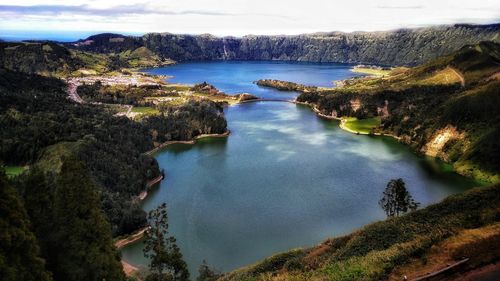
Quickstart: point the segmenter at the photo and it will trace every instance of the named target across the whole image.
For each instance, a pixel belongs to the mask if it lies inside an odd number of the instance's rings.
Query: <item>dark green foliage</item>
[[[0,159],[9,164],[33,164],[43,156],[48,147],[61,142],[70,142],[77,143],[73,152],[79,160],[83,160],[101,191],[102,205],[112,225],[114,235],[125,234],[146,224],[145,214],[133,200],[145,188],[147,181],[160,175],[156,159],[143,153],[154,148],[153,143],[174,140],[188,140],[199,134],[208,133],[224,133],[227,125],[220,107],[210,102],[193,102],[181,107],[167,108],[164,114],[136,122],[123,117],[115,117],[100,106],[76,104],[67,99],[63,83],[59,80],[33,75],[23,75],[0,69],[0,127]]]
[[[5,72],[0,83],[0,123],[2,128],[0,144],[0,158],[7,163],[32,164],[40,158],[47,147],[63,141],[79,141],[78,149],[74,152],[87,166],[103,191],[102,196],[105,210],[116,234],[125,233],[125,229],[120,229],[120,225],[129,225],[130,221],[125,223],[123,213],[129,209],[139,210],[138,206],[132,204],[130,200],[144,189],[146,181],[159,175],[158,166],[154,158],[141,154],[153,147],[150,132],[143,125],[124,118],[116,118],[98,107],[74,104],[67,99],[62,84],[58,79],[48,79],[37,76],[24,76],[9,72]],[[19,89],[11,89],[12,82],[20,85]],[[142,222],[138,227],[145,223],[145,213]]]
[[[202,263],[199,267],[198,272],[198,276],[196,280],[197,281],[215,281],[220,277],[223,275],[218,271],[216,269],[212,268],[207,264],[205,260],[204,259]]]
[[[287,91],[308,92],[317,91],[317,87],[313,86],[308,86],[301,84],[286,81],[270,79],[262,79],[255,82],[258,86],[273,88],[282,91]]]
[[[97,102],[113,104],[125,104],[137,106],[151,106],[153,104],[142,101],[144,97],[153,95],[154,91],[152,91],[151,86],[132,86],[130,85],[121,87],[113,86],[105,86],[98,81],[93,84],[86,84],[78,86],[77,91],[84,101],[91,102]]]
[[[101,208],[97,188],[81,161],[73,158],[66,158],[62,160],[59,173],[45,174],[36,167],[31,170],[20,186],[23,191],[27,209],[33,223],[33,228],[40,242],[43,256],[47,261],[47,267],[53,274],[55,280],[73,281],[86,280],[124,280],[125,277],[121,267],[119,254],[114,247],[111,235],[111,229]]]
[[[70,72],[83,65],[83,63],[78,59],[73,57],[68,49],[60,45],[53,42],[2,42],[0,45],[0,68],[4,68],[25,73],[48,72]]]
[[[399,179],[394,179],[389,181],[385,190],[382,198],[379,202],[380,207],[382,208],[389,218],[390,217],[399,216],[408,212],[416,210],[420,204],[420,203],[414,201],[414,200],[406,188],[404,182],[401,178]]]
[[[159,142],[163,142],[171,140],[189,140],[200,134],[218,134],[225,133],[227,128],[227,123],[224,117],[222,107],[212,102],[189,101],[188,103],[179,107],[168,107],[163,109],[163,114],[158,116],[151,116],[142,121],[148,128],[153,128],[159,134],[152,140]]]
[[[45,261],[40,257],[40,253],[36,238],[30,228],[30,221],[24,207],[20,197],[16,191],[7,180],[4,170],[0,170],[0,270],[1,280],[6,281],[48,281],[52,280],[51,274],[45,269]]]
[[[57,187],[54,205],[54,228],[57,232],[56,237],[57,244],[53,245],[53,249],[57,254],[55,262],[57,266],[53,272],[56,280],[123,280],[124,276],[119,259],[118,253],[114,247],[111,237],[110,227],[101,209],[97,190],[90,177],[86,172],[82,162],[68,158],[62,165],[60,174],[56,181]]]
[[[166,204],[164,203],[156,209],[150,211],[148,215],[149,228],[145,233],[145,246],[143,250],[146,257],[150,259],[150,264],[149,266],[152,273],[147,279],[148,280],[164,281],[168,280],[179,281],[185,281],[189,280],[189,273],[187,269],[187,265],[182,259],[182,255],[177,245],[174,237],[168,235],[168,221]]]
[[[87,51],[96,51],[100,53],[118,53],[127,50],[133,50],[141,46],[137,41],[137,37],[128,36],[124,36],[119,34],[107,33],[103,33],[101,34],[93,35],[84,40],[80,40],[76,42],[83,42],[87,40],[92,40],[95,44],[83,44],[78,48]],[[99,46],[98,50],[95,46]]]

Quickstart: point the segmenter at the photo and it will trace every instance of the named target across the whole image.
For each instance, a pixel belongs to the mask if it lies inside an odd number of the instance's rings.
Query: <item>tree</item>
[[[389,181],[385,190],[382,198],[379,202],[379,206],[384,210],[388,217],[398,216],[407,212],[416,210],[420,204],[414,200],[407,190],[405,186],[405,182],[400,178],[398,179],[393,179]]]
[[[111,233],[111,228],[100,206],[100,199],[95,184],[81,161],[69,158],[63,161],[60,174],[57,180],[57,190],[54,207],[54,220],[58,228],[57,237],[58,244],[54,247],[58,254],[57,261],[58,271],[54,272],[57,280],[75,281],[86,280],[126,280],[120,261],[119,254],[113,244]]]
[[[149,266],[152,273],[145,279],[148,281],[182,281],[189,280],[189,274],[186,263],[182,260],[182,255],[179,248],[176,244],[176,239],[168,234],[168,223],[167,208],[165,202],[161,205],[148,213],[149,228],[145,233],[145,246],[143,250],[145,257],[150,258],[150,264]]]
[[[30,229],[30,222],[20,197],[15,188],[8,182],[3,170],[0,170],[0,275],[0,279],[6,281],[48,281],[52,280],[51,275],[45,268],[45,261],[40,257],[40,253],[36,238]]]
[[[208,265],[204,259],[198,270],[199,274],[199,275],[196,280],[199,281],[214,281],[221,277],[222,275],[221,273],[210,267]]]
[[[120,261],[119,254],[112,243],[111,228],[101,208],[99,195],[95,184],[82,162],[71,156],[61,156],[60,170],[52,174],[46,174],[35,165],[25,177],[23,187],[26,208],[32,219],[33,227],[41,246],[43,256],[47,261],[47,268],[52,272],[55,281],[80,281],[87,280],[91,281],[106,280],[126,280]]]

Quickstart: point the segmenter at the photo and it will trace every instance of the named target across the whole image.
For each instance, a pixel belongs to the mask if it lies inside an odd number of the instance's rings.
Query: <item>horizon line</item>
[[[344,31],[340,30],[322,31],[317,31],[293,33],[269,34],[248,33],[243,35],[225,35],[213,33],[206,33],[202,32],[198,33],[162,31],[139,31],[135,32],[119,31],[100,31],[82,30],[78,31],[70,30],[41,30],[19,29],[14,29],[0,30],[0,40],[7,42],[17,42],[19,41],[10,41],[2,38],[8,38],[13,39],[18,37],[20,42],[25,41],[45,41],[68,42],[75,42],[80,40],[84,40],[92,36],[107,34],[113,34],[123,36],[141,37],[150,34],[167,34],[193,36],[211,36],[219,38],[242,38],[252,36],[297,36],[306,35],[325,34],[342,33],[346,34],[361,33],[373,33],[394,32],[404,30],[415,30],[429,28],[464,26],[477,27],[500,26],[500,20],[490,23],[483,24],[473,23],[434,24],[394,28],[368,31],[364,30]],[[71,37],[75,39],[64,41],[53,40],[57,37],[66,38]],[[23,31],[25,33],[30,33],[35,37],[31,38],[27,37],[29,34],[22,35]],[[79,38],[77,34],[88,34],[87,37]],[[36,33],[40,33],[39,37],[51,38],[55,38],[53,39],[36,38]],[[1,34],[5,32],[11,33],[15,33],[13,34]],[[20,34],[14,34],[19,31]],[[71,36],[71,34],[75,34],[75,36]]]

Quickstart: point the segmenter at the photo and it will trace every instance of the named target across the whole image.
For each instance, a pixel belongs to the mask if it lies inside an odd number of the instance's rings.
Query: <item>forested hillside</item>
[[[28,76],[3,70],[0,80],[0,122],[2,129],[1,133],[0,158],[7,165],[33,165],[41,159],[56,158],[66,152],[84,162],[92,177],[100,188],[103,207],[113,228],[113,234],[128,233],[145,223],[145,214],[140,209],[134,199],[145,187],[147,181],[158,176],[160,172],[155,159],[143,153],[154,148],[154,144],[172,140],[188,140],[202,133],[223,133],[226,129],[226,122],[218,106],[209,102],[192,102],[182,106],[167,108],[162,114],[136,122],[124,117],[115,117],[113,111],[97,105],[77,104],[68,99],[63,81],[53,78],[46,78],[34,75]],[[53,169],[53,161],[44,161],[48,170]]]

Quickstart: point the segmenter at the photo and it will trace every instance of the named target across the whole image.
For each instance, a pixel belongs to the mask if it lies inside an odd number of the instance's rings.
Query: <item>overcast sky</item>
[[[482,24],[500,22],[500,0],[425,0],[421,1],[395,0],[345,0],[341,1],[329,0],[169,0],[160,1],[116,0],[111,1],[105,0],[42,0],[38,1],[22,0],[1,0],[0,5],[0,31],[7,32],[25,31],[56,32],[73,31],[78,32],[111,31],[127,33],[163,32],[196,34],[207,33],[239,36],[247,34],[294,34],[324,31],[364,31],[387,30],[405,27],[419,27],[439,24],[470,23]]]

